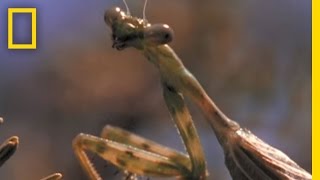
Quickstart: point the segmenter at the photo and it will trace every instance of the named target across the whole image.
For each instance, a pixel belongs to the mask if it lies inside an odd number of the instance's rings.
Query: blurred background
[[[131,48],[123,51],[117,51],[111,48],[110,31],[103,21],[104,10],[116,6],[124,7],[121,0],[88,1],[84,0],[54,1],[20,0],[1,0],[0,6],[0,114],[6,122],[0,127],[0,142],[13,135],[20,136],[20,146],[16,153],[0,170],[0,179],[13,180],[35,180],[54,172],[60,172],[64,174],[65,179],[87,180],[74,155],[71,144],[74,137],[80,132],[98,135],[106,124],[118,126],[170,147],[183,151],[183,146],[166,109],[162,96],[158,73],[155,67],[144,58],[140,51]],[[149,0],[146,11],[147,19],[152,23],[167,23],[175,30],[175,40],[170,44],[189,69],[198,79],[216,103],[227,115],[255,133],[259,137],[287,154],[301,166],[311,173],[311,0],[283,0],[255,1],[191,0]],[[38,19],[37,50],[7,50],[7,7],[36,7]],[[223,153],[212,131],[197,108],[189,102],[191,111],[204,147],[211,179],[231,179],[224,164]],[[122,175],[111,165],[94,155],[89,154],[105,179],[121,179]],[[143,0],[127,1],[133,16],[142,16]]]

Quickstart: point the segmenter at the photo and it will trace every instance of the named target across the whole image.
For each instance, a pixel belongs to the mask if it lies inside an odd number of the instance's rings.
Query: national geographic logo
[[[36,8],[8,8],[8,49],[36,49],[37,47],[37,31],[37,13]],[[14,25],[13,27],[14,21],[14,14],[31,14],[31,43],[15,43],[13,39],[14,35]]]

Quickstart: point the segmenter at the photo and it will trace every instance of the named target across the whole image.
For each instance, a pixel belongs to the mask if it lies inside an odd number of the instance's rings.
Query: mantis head
[[[111,28],[112,32],[112,37],[113,43],[112,47],[118,50],[122,50],[128,47],[133,47],[139,49],[143,49],[147,46],[157,46],[161,45],[166,44],[172,41],[173,37],[173,31],[168,25],[164,24],[158,24],[150,25],[146,20],[130,16],[117,7],[105,11],[104,18],[106,24]]]

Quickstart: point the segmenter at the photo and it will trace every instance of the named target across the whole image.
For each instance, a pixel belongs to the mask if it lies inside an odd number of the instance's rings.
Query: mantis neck
[[[196,103],[201,110],[214,131],[220,143],[224,145],[226,143],[227,137],[230,133],[226,132],[235,131],[241,128],[236,122],[229,119],[216,105],[207,94],[201,85],[198,81],[184,66],[182,62],[172,49],[167,45],[161,45],[163,46],[151,47],[146,47],[144,50],[144,55],[159,69],[162,80],[167,84],[174,88],[176,91],[181,93],[191,99],[195,103]]]

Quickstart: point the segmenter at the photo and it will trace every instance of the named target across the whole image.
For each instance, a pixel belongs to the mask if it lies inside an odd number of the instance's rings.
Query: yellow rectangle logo
[[[36,8],[8,8],[8,49],[36,49],[36,42],[37,38],[36,27],[37,22],[36,21]],[[31,44],[14,44],[13,41],[13,14],[15,13],[31,13],[32,26],[32,39]]]

